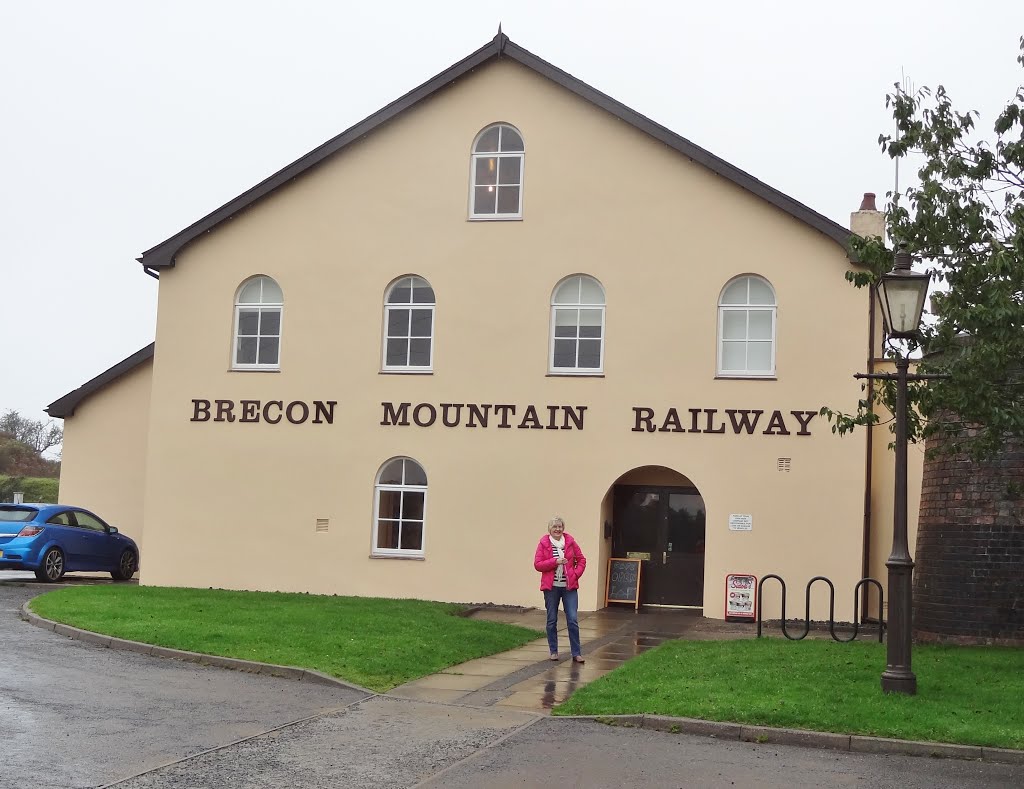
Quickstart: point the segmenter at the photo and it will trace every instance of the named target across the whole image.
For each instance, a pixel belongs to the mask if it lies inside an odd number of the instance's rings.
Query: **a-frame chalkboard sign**
[[[606,595],[605,604],[614,602],[621,603],[632,603],[637,611],[639,606],[639,595],[642,559],[610,558],[608,568],[606,582]]]

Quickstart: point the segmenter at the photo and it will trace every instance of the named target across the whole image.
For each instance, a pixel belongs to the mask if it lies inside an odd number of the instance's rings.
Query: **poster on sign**
[[[725,603],[725,621],[746,620],[754,619],[756,615],[756,601],[757,577],[749,574],[728,574],[726,578]]]

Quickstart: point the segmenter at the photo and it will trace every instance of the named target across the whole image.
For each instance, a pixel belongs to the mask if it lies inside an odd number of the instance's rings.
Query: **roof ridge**
[[[500,28],[498,33],[486,44],[451,66],[322,144],[177,233],[147,250],[137,259],[145,269],[156,269],[174,266],[177,253],[189,243],[362,137],[490,60],[505,57],[515,61],[630,124],[719,175],[775,205],[779,209],[819,231],[847,250],[851,231],[712,153],[516,44]]]

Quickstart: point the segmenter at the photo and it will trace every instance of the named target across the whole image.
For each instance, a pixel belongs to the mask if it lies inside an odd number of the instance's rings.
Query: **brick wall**
[[[982,463],[973,462],[963,455],[942,455],[943,439],[929,439],[929,455],[924,465],[914,587],[914,627],[916,640],[967,644],[976,643],[1024,646],[1024,440],[1010,440],[996,459]]]

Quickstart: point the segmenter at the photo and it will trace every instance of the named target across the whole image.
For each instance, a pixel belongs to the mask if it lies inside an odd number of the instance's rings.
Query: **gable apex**
[[[503,32],[499,23],[498,32],[490,42],[381,109],[311,151],[179,232],[146,251],[137,259],[147,273],[174,266],[177,255],[185,246],[346,147],[474,70],[495,59],[508,58],[546,78],[640,130],[698,164],[766,201],[798,220],[830,238],[847,251],[851,231],[733,165],[517,45]]]

